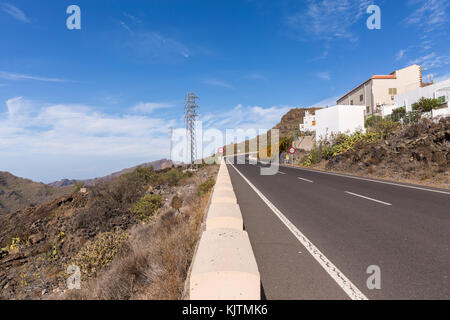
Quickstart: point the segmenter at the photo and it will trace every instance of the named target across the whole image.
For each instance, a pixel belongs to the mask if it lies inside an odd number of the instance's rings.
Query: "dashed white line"
[[[313,183],[313,181],[311,180],[299,177],[298,178],[298,179],[311,183]]]
[[[284,224],[322,267],[351,299],[356,300],[369,300],[321,251],[303,234],[299,231],[295,225],[291,223],[281,211],[277,208],[235,167],[232,163],[231,165],[237,172],[249,185],[255,192]]]
[[[277,172],[280,174],[281,174],[285,175],[286,173],[279,171]]]
[[[365,196],[354,193],[347,191],[345,191],[345,193],[362,198],[369,200],[386,205],[390,206],[393,204],[389,203],[375,199]]]
[[[425,191],[438,193],[450,195],[450,192],[445,191],[441,190],[430,189],[428,188],[410,185],[407,185],[393,182],[377,180],[366,178],[353,176],[349,175],[341,174],[330,172],[326,172],[318,170],[314,170],[302,168],[297,167],[289,166],[289,168],[305,171],[323,174],[338,176],[347,178],[360,180],[378,183],[396,186],[401,187],[408,188]],[[283,166],[286,167],[288,166]]]

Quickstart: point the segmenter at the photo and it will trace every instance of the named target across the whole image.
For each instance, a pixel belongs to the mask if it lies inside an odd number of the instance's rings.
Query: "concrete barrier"
[[[208,211],[208,216],[206,220],[206,231],[224,228],[233,229],[241,231],[243,230],[243,220],[239,205],[230,203],[216,203],[211,205]]]
[[[214,229],[203,233],[198,249],[190,278],[190,300],[256,300],[260,299],[260,276],[247,233],[247,232],[230,229]]]
[[[243,219],[232,185],[227,167],[223,161],[220,166],[207,214],[206,221],[206,229],[203,233],[193,260],[192,270],[189,279],[189,296],[191,300],[260,300],[260,275],[247,233],[243,229]]]

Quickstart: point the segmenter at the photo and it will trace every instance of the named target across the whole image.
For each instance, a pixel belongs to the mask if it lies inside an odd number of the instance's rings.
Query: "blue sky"
[[[424,73],[438,80],[450,77],[450,45],[448,32],[450,24],[446,16],[450,10],[450,0],[392,1],[343,0],[271,1],[241,0],[188,1],[86,0],[0,1],[0,170],[39,181],[49,182],[63,178],[92,178],[144,162],[169,156],[168,130],[170,126],[183,127],[183,100],[186,92],[193,91],[199,96],[200,114],[206,128],[271,128],[289,108],[317,105],[332,105],[336,98],[374,74],[385,74],[413,63],[421,64],[426,69]],[[66,7],[76,3],[81,9],[82,30],[67,30],[66,25]],[[370,30],[366,27],[367,7],[373,3],[381,7],[381,30]]]

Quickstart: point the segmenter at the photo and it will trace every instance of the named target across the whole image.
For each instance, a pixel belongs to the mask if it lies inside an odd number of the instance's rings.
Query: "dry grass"
[[[95,279],[82,283],[82,290],[71,290],[65,297],[69,299],[141,299],[172,300],[182,298],[185,280],[192,260],[204,213],[209,197],[209,192],[199,196],[198,187],[204,179],[194,175],[190,180],[190,189],[186,184],[178,189],[178,195],[184,204],[179,213],[168,206],[164,206],[154,221],[150,223],[136,225],[130,231],[130,235],[122,249],[113,260],[108,270]]]

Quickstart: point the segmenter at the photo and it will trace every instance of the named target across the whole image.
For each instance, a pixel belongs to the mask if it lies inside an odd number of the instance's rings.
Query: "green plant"
[[[199,196],[200,196],[207,193],[208,192],[214,187],[215,183],[215,179],[211,178],[201,184],[198,188],[198,192],[197,192]]]
[[[369,115],[365,121],[365,127],[368,128],[377,126],[379,122],[383,121],[383,118],[381,116],[371,115],[370,117]]]
[[[319,162],[320,161],[319,156],[319,150],[315,147],[314,147],[307,156],[303,163],[304,166],[310,166]]]
[[[406,114],[406,107],[404,106],[402,107],[398,107],[400,108],[393,109],[392,113],[390,116],[391,120],[396,122],[400,121],[400,119],[404,118]]]
[[[81,189],[82,188],[84,187],[84,182],[75,182],[73,188],[72,187],[72,192],[75,193],[79,192]]]
[[[137,216],[139,220],[143,221],[147,221],[151,219],[155,214],[157,210],[161,207],[162,203],[162,199],[160,195],[152,194],[150,195],[146,195],[139,200],[138,202],[133,205],[132,212]]]
[[[425,112],[429,112],[441,105],[440,101],[438,99],[428,98],[422,97],[419,101],[413,104],[412,103],[412,107],[413,111],[418,111],[423,113]]]

